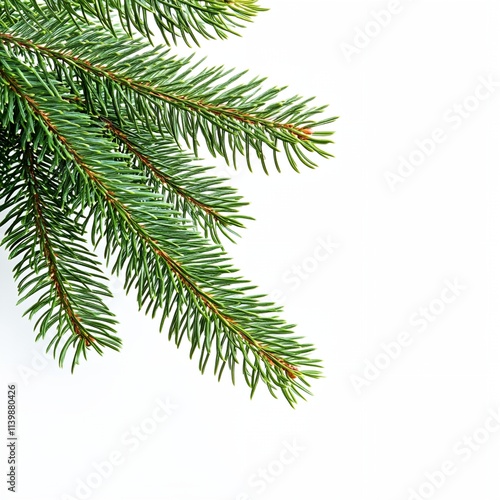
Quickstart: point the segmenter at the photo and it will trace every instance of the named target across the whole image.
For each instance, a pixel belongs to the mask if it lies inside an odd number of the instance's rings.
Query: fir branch
[[[151,41],[155,33],[150,25],[151,21],[158,29],[167,44],[174,43],[180,38],[189,46],[192,41],[199,46],[197,35],[207,39],[219,38],[224,39],[231,35],[239,35],[237,29],[244,27],[246,23],[251,22],[254,16],[265,9],[259,7],[256,0],[89,0],[47,0],[46,4],[50,10],[43,9],[44,4],[31,0],[29,5],[43,15],[53,14],[61,19],[69,14],[75,25],[93,18],[113,34],[117,31],[113,20],[118,17],[122,28],[129,36],[138,33],[146,37]],[[7,0],[10,10],[25,13],[27,3],[22,0]]]
[[[222,179],[204,175],[211,169],[193,164],[192,159],[180,150],[174,141],[157,133],[144,133],[129,125],[127,129],[106,117],[100,117],[111,134],[123,147],[122,151],[130,153],[133,158],[132,163],[142,170],[155,191],[166,194],[166,201],[185,216],[189,215],[196,226],[201,227],[205,235],[211,237],[215,242],[220,243],[218,231],[230,239],[235,233],[234,228],[244,228],[241,220],[250,218],[238,214],[238,209],[245,204],[232,188],[225,186]]]
[[[296,96],[283,98],[283,88],[265,88],[263,78],[244,81],[243,74],[221,68],[202,68],[200,62],[172,57],[164,47],[153,48],[132,36],[137,33],[150,38],[155,24],[168,42],[198,42],[198,36],[225,38],[260,10],[254,0],[6,0],[0,6],[0,195],[3,199],[3,225],[8,225],[4,242],[12,258],[21,260],[13,268],[22,300],[35,299],[27,314],[37,317],[38,339],[57,329],[49,345],[62,364],[69,349],[74,348],[72,369],[91,347],[100,354],[103,347],[120,348],[113,326],[116,322],[102,300],[110,294],[95,258],[85,247],[85,230],[89,230],[93,246],[104,243],[104,256],[112,271],[124,275],[126,292],[135,289],[139,307],[154,316],[161,315],[160,330],[168,324],[168,336],[178,345],[187,337],[191,358],[197,352],[202,373],[211,358],[219,378],[228,366],[234,382],[238,363],[252,395],[261,380],[274,396],[279,389],[291,405],[309,391],[309,379],[319,377],[320,362],[309,355],[315,348],[293,335],[293,327],[279,318],[280,309],[238,275],[220,244],[219,233],[230,237],[246,217],[237,212],[246,203],[207,168],[197,165],[201,138],[214,156],[219,155],[235,165],[242,156],[251,170],[254,152],[267,173],[268,154],[279,171],[278,152],[282,149],[290,166],[298,171],[300,164],[315,167],[308,154],[330,156],[323,148],[331,134],[317,128],[336,119],[320,117],[325,107],[310,107],[310,100]],[[181,151],[182,144],[194,150],[194,156]]]
[[[115,331],[112,326],[116,321],[101,298],[112,296],[104,282],[104,277],[95,263],[96,257],[83,246],[82,229],[76,222],[69,219],[54,196],[58,188],[50,173],[51,165],[44,161],[40,162],[31,146],[27,145],[16,160],[16,154],[3,152],[0,159],[3,174],[10,177],[10,183],[3,182],[0,196],[4,201],[1,211],[9,210],[1,225],[10,223],[2,243],[10,252],[10,257],[18,260],[13,272],[17,280],[21,302],[38,293],[38,298],[25,312],[30,318],[39,315],[34,329],[40,329],[36,339],[43,338],[56,325],[56,332],[46,350],[53,349],[54,357],[58,354],[61,367],[69,347],[74,347],[72,371],[78,363],[82,354],[86,358],[89,347],[102,355],[102,346],[118,350],[121,344],[120,339],[113,335]],[[18,167],[12,172],[12,166]]]
[[[33,74],[18,65],[34,96],[30,96],[13,74],[8,76],[12,90],[25,100],[32,113],[45,124],[44,129],[54,136],[58,148],[63,150],[100,199],[92,207],[93,237],[106,237],[106,256],[116,255],[114,271],[125,270],[127,291],[134,285],[138,288],[138,301],[141,308],[148,300],[153,316],[159,308],[163,308],[162,325],[173,310],[168,337],[175,336],[178,344],[186,332],[192,344],[192,355],[197,348],[201,348],[200,368],[204,370],[214,342],[216,346],[216,370],[221,362],[219,377],[227,363],[233,376],[239,353],[244,357],[243,372],[247,382],[254,392],[259,378],[264,381],[272,394],[278,387],[292,405],[308,390],[308,378],[317,376],[318,363],[303,354],[312,350],[310,345],[300,345],[292,334],[291,327],[273,315],[281,310],[273,304],[262,301],[260,296],[246,294],[252,287],[236,275],[221,249],[205,240],[159,197],[144,185],[144,179],[139,172],[133,171],[117,156],[112,143],[104,138],[104,127],[93,122],[68,102],[58,99],[57,82],[42,87]],[[78,132],[74,131],[74,124],[78,124]],[[138,199],[142,202],[138,206],[134,201]],[[92,195],[89,204],[95,201]],[[52,88],[57,95],[51,95]],[[15,67],[17,63],[9,61]]]
[[[56,36],[49,25],[47,30],[50,35],[33,36],[32,41],[26,38],[30,30],[24,25],[12,28],[13,34],[0,34],[0,42],[45,58],[60,69],[61,75],[66,77],[67,83],[73,85],[76,77],[87,94],[102,102],[102,107],[114,109],[120,119],[125,118],[121,113],[125,108],[127,116],[135,116],[138,109],[147,127],[150,122],[179,140],[183,140],[197,152],[198,136],[202,135],[211,153],[223,155],[228,161],[228,148],[231,152],[235,164],[237,153],[245,155],[249,163],[249,148],[253,149],[266,170],[266,161],[263,145],[275,151],[282,145],[292,166],[297,170],[297,161],[311,167],[315,166],[302,150],[328,156],[320,147],[328,142],[324,132],[313,133],[313,127],[336,120],[332,117],[315,122],[312,118],[324,108],[306,108],[310,99],[304,100],[296,96],[282,101],[270,102],[278,96],[282,89],[273,88],[266,90],[261,89],[262,78],[234,85],[242,77],[219,67],[196,72],[197,65],[189,65],[189,60],[165,58],[167,54],[157,49],[144,53],[146,46],[138,42],[125,44],[125,39],[114,40],[103,30],[92,28],[92,43],[87,33],[80,33],[69,24]],[[99,56],[92,49],[93,43],[100,46]],[[278,168],[277,157],[273,155],[274,162]],[[155,67],[154,74],[146,68]]]

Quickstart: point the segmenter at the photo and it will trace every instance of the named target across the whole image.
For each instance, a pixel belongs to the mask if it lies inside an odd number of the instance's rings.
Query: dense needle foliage
[[[219,378],[226,365],[234,378],[237,363],[253,393],[259,381],[263,381],[274,395],[279,389],[291,404],[308,391],[309,379],[319,376],[319,361],[308,357],[314,348],[293,335],[293,327],[277,316],[281,309],[254,291],[232,266],[220,242],[242,227],[245,217],[238,212],[244,203],[235,191],[198,161],[198,146],[203,143],[211,153],[235,165],[243,160],[250,169],[253,155],[267,172],[270,163],[280,170],[279,160],[297,170],[300,164],[313,167],[311,154],[324,156],[329,134],[316,128],[334,120],[317,118],[324,108],[310,107],[310,99],[282,97],[282,89],[265,87],[264,79],[246,79],[241,73],[174,56],[167,46],[180,41],[196,46],[202,38],[227,38],[262,9],[251,0],[3,0],[0,9],[0,206],[5,234],[3,245],[15,262],[14,273],[21,301],[28,299],[27,315],[35,320],[37,340],[48,338],[47,347],[61,363],[70,355],[73,369],[90,349],[101,354],[105,348],[120,349],[115,319],[105,300],[111,295],[93,246],[103,245],[106,264],[124,279],[126,291],[135,291],[140,308],[161,318],[161,324],[178,346],[185,337],[191,346],[191,356],[198,352],[200,369],[204,371],[210,358]],[[166,45],[155,45],[155,33]]]

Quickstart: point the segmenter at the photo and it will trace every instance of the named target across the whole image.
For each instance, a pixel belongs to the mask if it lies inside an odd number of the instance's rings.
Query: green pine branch
[[[266,10],[258,6],[256,0],[112,0],[105,1],[77,0],[49,0],[45,3],[34,0],[6,0],[5,5],[9,20],[16,19],[15,12],[22,17],[27,14],[34,19],[41,15],[44,19],[58,18],[62,22],[68,15],[75,25],[95,19],[104,27],[113,33],[117,32],[113,19],[118,18],[125,33],[132,35],[137,33],[146,37],[152,42],[156,27],[166,43],[177,43],[177,39],[182,39],[189,47],[190,41],[199,44],[197,35],[207,39],[219,38],[224,39],[230,35],[239,35],[237,30],[252,20],[257,13]]]
[[[314,133],[314,128],[333,122],[335,117],[317,121],[316,117],[325,107],[307,108],[310,99],[302,99],[298,96],[277,100],[283,89],[262,89],[263,78],[235,85],[244,73],[236,74],[223,68],[211,68],[197,69],[200,63],[191,66],[188,59],[164,58],[169,53],[157,48],[146,51],[147,45],[140,42],[132,42],[124,36],[117,39],[98,27],[84,28],[83,32],[69,23],[61,28],[56,20],[47,26],[46,34],[30,35],[30,24],[23,22],[13,27],[11,32],[0,36],[6,50],[12,51],[16,56],[33,57],[49,71],[57,70],[63,80],[75,90],[75,79],[80,85],[90,112],[97,112],[95,105],[113,109],[120,121],[139,114],[145,125],[152,124],[193,148],[196,154],[200,134],[213,155],[222,155],[228,162],[231,155],[235,165],[239,153],[250,162],[250,150],[255,151],[266,170],[265,145],[273,153],[283,147],[290,164],[297,170],[300,163],[312,167],[316,166],[304,153],[310,152],[328,156],[320,147],[329,142],[325,135],[330,135],[322,131]],[[277,154],[272,157],[279,170]]]
[[[56,326],[56,333],[48,347],[54,349],[54,356],[59,351],[59,359],[61,366],[69,347],[74,347],[73,370],[82,355],[86,356],[87,349],[92,348],[101,355],[103,346],[118,350],[121,344],[112,327],[116,321],[102,299],[112,296],[106,285],[101,271],[95,264],[96,256],[85,248],[82,227],[62,210],[57,198],[52,195],[59,189],[50,172],[51,165],[45,161],[39,161],[31,147],[27,145],[21,153],[18,149],[10,149],[9,160],[17,169],[1,173],[9,176],[9,183],[2,182],[4,203],[0,209],[8,212],[2,221],[3,225],[10,224],[3,242],[12,257],[19,261],[14,268],[14,275],[17,280],[21,302],[35,295],[39,298],[25,312],[29,317],[39,316],[34,328],[39,328],[38,338],[44,338],[51,327]],[[8,152],[2,150],[3,156]]]
[[[205,371],[210,360],[219,379],[227,366],[234,382],[238,366],[253,394],[260,380],[274,396],[279,390],[292,405],[309,391],[310,379],[320,376],[320,362],[311,356],[314,347],[293,334],[293,327],[280,318],[281,308],[266,299],[233,267],[222,246],[222,237],[231,239],[247,217],[238,212],[246,204],[234,190],[198,162],[200,138],[212,154],[236,165],[242,157],[251,169],[250,155],[255,152],[266,172],[269,155],[277,168],[281,149],[291,167],[314,166],[307,154],[329,155],[323,149],[330,133],[317,128],[335,120],[318,118],[324,107],[309,107],[310,99],[281,97],[283,89],[263,87],[264,79],[243,80],[245,74],[218,68],[201,68],[201,62],[177,58],[161,47],[152,48],[135,35],[151,36],[150,18],[170,41],[180,38],[197,41],[196,35],[224,37],[260,10],[254,1],[156,1],[116,0],[105,3],[88,0],[50,0],[46,4],[32,0],[9,0],[0,9],[0,188],[5,236],[2,243],[16,262],[14,269],[21,299],[33,301],[26,314],[36,317],[37,340],[53,334],[48,346],[62,365],[69,351],[73,356],[73,369],[91,348],[101,355],[105,346],[116,350],[121,346],[115,330],[116,320],[102,300],[110,296],[96,256],[86,248],[103,244],[104,258],[111,271],[124,277],[125,290],[136,294],[139,308],[160,319],[160,329],[168,329],[168,336],[179,346],[184,338],[190,345],[190,356],[198,354],[200,371]],[[183,146],[193,149],[191,155],[182,150]]]
[[[131,153],[134,167],[141,169],[153,189],[166,195],[166,201],[185,216],[189,217],[196,226],[202,228],[205,236],[209,236],[216,242],[220,243],[219,231],[231,240],[235,234],[235,229],[244,227],[241,220],[250,218],[238,214],[239,208],[245,205],[234,189],[224,185],[224,181],[217,177],[204,175],[211,169],[193,164],[192,159],[180,150],[173,140],[158,133],[144,133],[131,126],[125,127],[118,125],[116,120],[105,117],[101,117],[112,137],[122,146],[121,151]]]

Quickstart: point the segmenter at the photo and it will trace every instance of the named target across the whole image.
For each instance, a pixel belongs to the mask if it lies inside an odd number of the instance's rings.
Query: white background
[[[500,81],[499,52],[500,1],[403,0],[385,28],[372,15],[398,2],[358,0],[338,1],[264,2],[270,8],[237,38],[202,45],[209,62],[251,70],[250,75],[268,75],[272,84],[290,84],[290,92],[316,96],[336,116],[334,159],[320,162],[320,169],[296,174],[229,173],[231,181],[251,204],[245,212],[255,217],[237,245],[227,247],[243,274],[271,293],[281,292],[286,318],[298,324],[297,331],[316,345],[325,366],[325,378],[313,384],[314,396],[293,410],[282,400],[273,400],[262,387],[250,402],[246,385],[199,374],[195,360],[189,361],[186,345],[177,350],[136,307],[133,296],[124,297],[115,278],[112,282],[117,295],[111,305],[121,321],[122,353],[109,352],[80,366],[74,374],[40,358],[44,346],[33,342],[32,324],[22,317],[5,252],[1,252],[1,310],[0,435],[4,435],[6,384],[15,381],[19,387],[19,500],[84,498],[76,485],[91,478],[91,499],[122,500],[293,500],[319,498],[350,500],[499,499],[500,432],[487,415],[500,413],[499,273],[500,237],[499,145],[499,86],[479,101],[473,97],[482,78]],[[391,191],[386,172],[397,173],[401,157],[419,159],[416,142],[428,140],[439,127],[446,139]],[[381,345],[395,341],[404,331],[413,342],[388,362]],[[101,463],[118,452],[124,460],[101,482],[92,463]],[[156,425],[152,418],[159,415],[157,397],[177,405],[167,420]],[[439,302],[448,279],[464,288],[451,304]],[[141,424],[149,433],[136,449],[123,440]],[[322,261],[314,259],[321,240],[337,243]],[[387,366],[367,371],[370,380],[355,390],[369,362]],[[431,304],[436,312],[431,321],[414,321]],[[456,109],[465,103],[468,116],[459,120]],[[0,468],[4,471],[6,448],[0,446]],[[2,478],[0,497],[10,498]],[[446,461],[449,475],[436,474]],[[303,278],[291,280],[299,265]],[[361,33],[366,27],[371,35],[363,42]],[[349,58],[346,53],[349,44],[357,49]]]

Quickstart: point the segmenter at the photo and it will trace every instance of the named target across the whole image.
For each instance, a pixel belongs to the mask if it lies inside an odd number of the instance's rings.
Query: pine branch
[[[274,153],[282,146],[292,167],[298,170],[297,161],[313,168],[315,164],[305,156],[304,150],[328,156],[320,147],[328,142],[324,132],[313,133],[313,127],[334,121],[335,117],[315,122],[313,118],[324,108],[307,108],[308,101],[295,97],[270,103],[283,89],[272,88],[264,91],[261,87],[262,79],[234,85],[242,77],[220,68],[212,68],[199,71],[185,59],[165,58],[166,53],[157,49],[146,51],[145,44],[119,38],[115,40],[102,30],[93,26],[91,38],[70,25],[60,28],[55,36],[53,26],[47,26],[48,35],[38,34],[29,38],[31,31],[25,23],[14,27],[11,34],[0,34],[0,40],[5,47],[16,48],[24,54],[28,53],[36,57],[38,62],[42,57],[55,66],[68,85],[74,86],[75,77],[83,89],[87,102],[98,101],[104,109],[113,108],[120,120],[125,120],[126,116],[141,116],[144,125],[154,124],[160,131],[164,130],[178,141],[183,139],[197,154],[198,138],[202,134],[211,153],[223,155],[228,162],[230,151],[235,164],[238,153],[246,157],[250,168],[250,149],[254,150],[266,170],[265,145]],[[273,154],[274,162],[279,170],[277,155]],[[92,46],[100,46],[99,52],[94,51]]]
[[[239,36],[237,29],[242,28],[260,12],[267,10],[259,7],[256,0],[113,0],[48,0],[42,3],[35,0],[4,0],[4,10],[0,9],[1,16],[11,20],[21,19],[27,15],[32,20],[51,19],[55,17],[62,22],[66,16],[76,25],[95,19],[107,30],[113,34],[117,31],[113,19],[118,18],[124,31],[130,36],[138,33],[146,37],[151,41],[155,33],[150,24],[158,28],[165,42],[177,44],[177,40],[182,39],[188,46],[193,42],[199,46],[197,35],[207,39],[227,39],[229,34]]]
[[[238,214],[238,209],[245,204],[232,188],[225,186],[221,178],[204,176],[211,169],[194,165],[191,158],[180,150],[174,141],[157,133],[144,133],[130,126],[126,128],[105,117],[101,117],[110,133],[122,147],[122,151],[131,153],[133,165],[141,169],[154,191],[166,194],[166,201],[185,216],[189,216],[196,226],[202,229],[206,237],[210,236],[215,242],[220,243],[218,231],[230,239],[235,233],[234,228],[244,227],[240,219],[249,218]]]
[[[80,177],[79,183],[86,186],[81,197],[91,207],[93,240],[104,237],[106,241],[106,257],[116,256],[113,271],[125,271],[126,290],[137,287],[139,308],[149,302],[146,309],[154,314],[162,308],[162,326],[171,315],[169,337],[174,336],[178,344],[186,333],[192,345],[191,356],[196,349],[201,349],[200,368],[204,371],[214,344],[216,351],[215,371],[219,368],[219,377],[227,364],[234,376],[239,355],[243,356],[243,374],[253,393],[260,378],[272,393],[279,388],[291,404],[308,391],[308,377],[318,377],[318,361],[304,356],[312,350],[311,345],[300,345],[292,334],[292,328],[274,315],[281,310],[273,304],[261,300],[262,296],[246,295],[253,288],[236,275],[220,247],[211,244],[183,219],[181,215],[147,187],[142,173],[129,168],[116,151],[113,143],[105,138],[105,128],[77,110],[76,106],[60,98],[57,81],[49,81],[50,85],[42,85],[34,72],[13,60],[8,62],[11,74],[2,69],[1,75],[8,80],[12,92],[24,100],[28,110],[51,136],[60,156],[70,158]],[[94,193],[85,200],[87,192]]]
[[[118,350],[121,344],[112,326],[116,321],[101,298],[112,296],[104,282],[101,270],[94,264],[96,257],[83,246],[82,228],[64,213],[54,195],[59,189],[52,176],[50,163],[40,162],[31,146],[27,145],[22,152],[18,150],[2,151],[0,162],[4,175],[9,175],[9,182],[3,182],[0,198],[5,199],[0,211],[8,211],[1,225],[10,223],[2,243],[10,252],[10,257],[19,260],[14,269],[14,275],[17,280],[21,302],[37,294],[39,298],[25,312],[30,318],[39,315],[34,329],[40,329],[37,338],[44,338],[53,326],[57,331],[46,349],[53,348],[54,358],[59,351],[59,362],[61,366],[69,348],[74,347],[72,370],[78,364],[81,354],[85,357],[88,347],[102,355],[102,346]]]
[[[62,365],[68,351],[73,348],[73,369],[90,348],[101,354],[104,347],[119,349],[120,341],[114,334],[115,319],[102,300],[110,294],[93,253],[86,250],[86,230],[94,247],[103,242],[105,259],[113,273],[123,274],[127,293],[134,289],[140,309],[160,318],[160,329],[168,328],[168,337],[178,345],[187,338],[191,357],[198,352],[200,370],[204,372],[211,358],[219,379],[227,366],[234,382],[238,363],[252,395],[261,380],[274,396],[280,390],[291,405],[309,391],[309,379],[319,377],[320,361],[309,357],[314,348],[293,334],[293,327],[278,317],[281,310],[239,275],[220,245],[220,233],[230,238],[246,218],[238,213],[244,203],[234,190],[197,163],[202,139],[210,152],[236,166],[242,156],[250,169],[255,155],[266,173],[270,156],[279,172],[278,153],[283,150],[288,164],[298,172],[300,164],[313,168],[309,153],[330,157],[323,148],[331,134],[317,128],[336,119],[320,117],[325,107],[310,107],[310,99],[283,96],[283,88],[266,88],[262,77],[244,81],[244,73],[219,68],[204,68],[190,58],[173,58],[165,47],[150,48],[152,28],[159,27],[167,42],[198,42],[198,38],[226,37],[261,10],[254,0],[5,0],[0,6],[0,194],[6,234],[3,243],[17,262],[14,269],[21,300],[35,300],[26,313],[36,317],[37,340],[56,330],[48,346]],[[137,33],[150,38],[150,44],[134,38]],[[193,150],[194,155],[183,152],[183,145]]]

